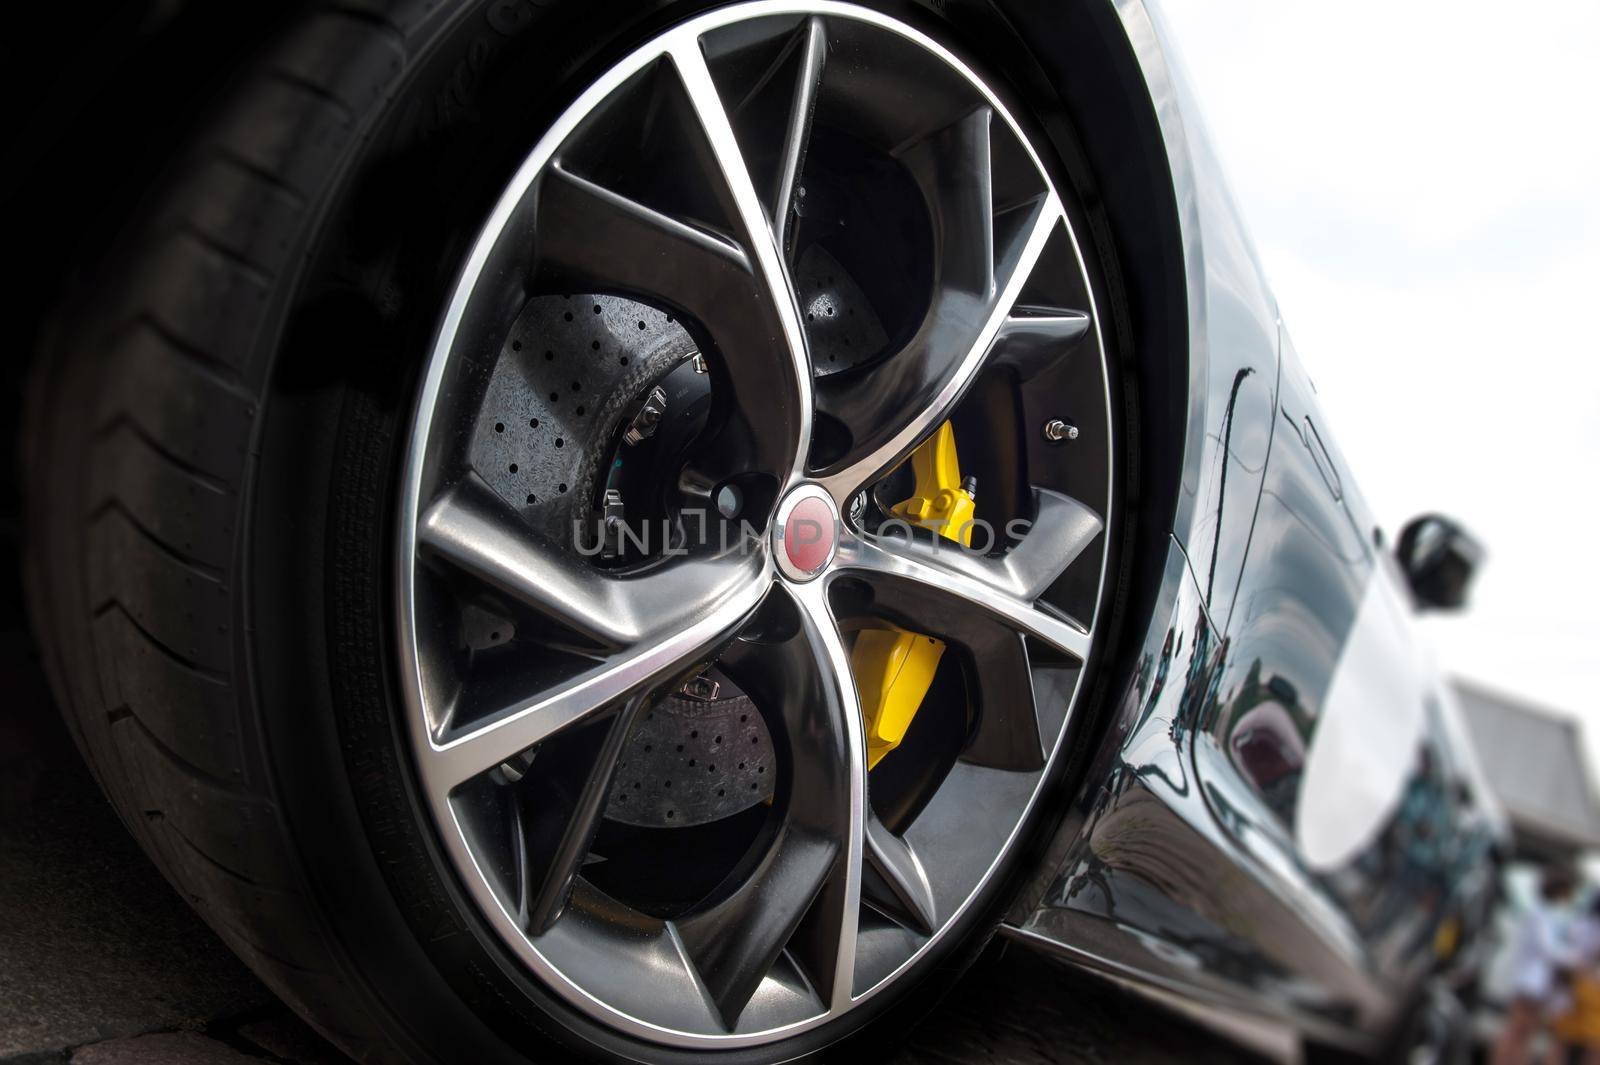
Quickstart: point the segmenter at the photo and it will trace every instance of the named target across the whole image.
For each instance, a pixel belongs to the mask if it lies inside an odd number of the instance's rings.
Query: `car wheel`
[[[59,326],[36,376],[29,435],[30,598],[58,695],[100,782],[165,875],[267,982],[351,1054],[370,1059],[522,1061],[557,1049],[603,1059],[772,1061],[899,1035],[983,946],[1015,888],[1026,849],[1055,821],[1111,599],[1121,442],[1096,305],[1104,280],[1049,150],[1005,85],[980,75],[939,32],[864,5],[747,3],[716,8],[494,3],[326,11],[300,20],[235,87]]]

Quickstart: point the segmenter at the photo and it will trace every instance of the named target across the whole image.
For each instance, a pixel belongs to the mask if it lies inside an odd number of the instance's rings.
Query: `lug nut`
[[[859,528],[864,522],[867,509],[868,495],[867,490],[862,490],[855,493],[847,503],[846,510],[850,524]]]
[[[1042,429],[1042,434],[1046,440],[1054,443],[1058,442],[1076,440],[1079,435],[1079,429],[1075,426],[1062,419],[1052,419],[1045,423]]]
[[[743,507],[744,500],[743,494],[736,484],[728,483],[718,489],[715,496],[715,505],[718,512],[725,519],[732,520],[738,517]]]

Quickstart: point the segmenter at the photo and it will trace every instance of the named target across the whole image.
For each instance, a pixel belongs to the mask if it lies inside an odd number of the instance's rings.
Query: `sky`
[[[1600,762],[1600,331],[1600,1],[1564,0],[1524,5],[1453,0],[1162,0],[1161,10],[1292,337],[1362,492],[1391,539],[1409,517],[1431,510],[1454,516],[1483,541],[1488,552],[1467,613],[1427,616],[1422,626],[1445,670],[1582,719],[1592,766]]]

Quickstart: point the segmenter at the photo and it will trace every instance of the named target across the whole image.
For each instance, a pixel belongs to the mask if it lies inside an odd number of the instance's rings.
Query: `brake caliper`
[[[931,684],[945,645],[939,640],[879,620],[858,633],[852,652],[852,668],[861,700],[867,739],[869,769],[901,743]],[[894,514],[960,545],[969,545],[975,506],[975,482],[961,479],[953,431],[948,421],[910,455],[914,477],[913,496],[891,508]]]

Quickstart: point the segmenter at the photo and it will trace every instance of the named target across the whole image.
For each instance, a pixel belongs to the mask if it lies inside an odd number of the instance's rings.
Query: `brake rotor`
[[[538,530],[556,544],[571,542],[573,521],[591,506],[608,466],[609,448],[624,420],[658,380],[697,350],[694,341],[671,316],[645,304],[612,295],[539,296],[529,300],[507,336],[484,395],[469,455],[474,470]]]
[[[575,524],[599,499],[616,445],[653,390],[697,351],[696,341],[668,313],[624,297],[585,294],[530,298],[508,334],[485,389],[469,454],[470,464],[482,479],[552,543],[569,544]],[[622,755],[606,817],[640,827],[685,827],[719,821],[772,798],[775,774],[772,737],[751,699],[718,674],[721,691],[711,699],[676,693],[663,699],[635,728]],[[845,371],[881,353],[888,336],[858,284],[828,252],[813,243],[797,260],[797,285],[816,376]],[[480,610],[464,621],[464,640],[469,647],[492,647],[514,631],[511,620]]]
[[[852,276],[820,244],[814,243],[805,248],[797,260],[794,279],[815,376],[820,377],[848,370],[880,354],[888,341],[887,333],[865,294]]]
[[[710,823],[736,814],[773,797],[775,770],[771,734],[753,702],[718,673],[710,674],[717,691],[710,699],[676,693],[662,700],[635,726],[621,754],[606,813],[608,818],[639,827],[678,828]]]

